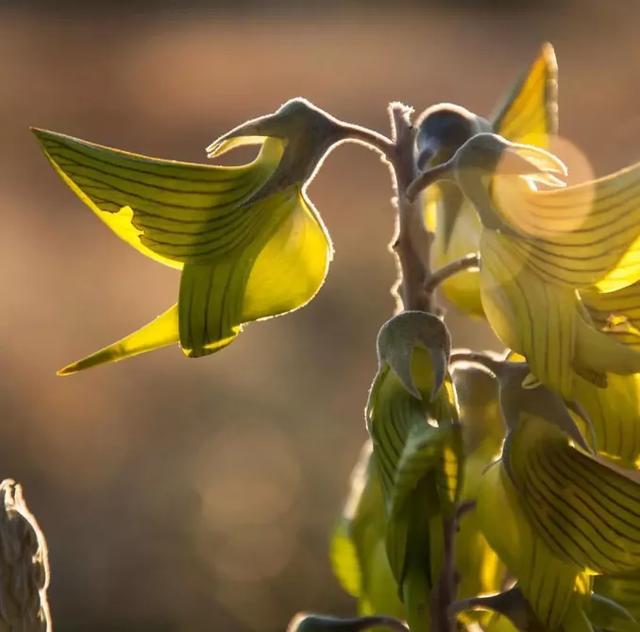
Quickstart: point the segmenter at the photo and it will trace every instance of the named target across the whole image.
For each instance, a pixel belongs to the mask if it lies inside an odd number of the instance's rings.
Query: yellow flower
[[[480,238],[482,304],[488,321],[504,344],[526,357],[532,372],[538,379],[557,390],[569,401],[576,398],[575,385],[579,376],[598,386],[605,386],[608,372],[626,375],[640,371],[640,352],[624,339],[600,330],[583,304],[581,293],[610,294],[610,310],[625,299],[617,292],[640,280],[640,164],[583,185],[563,187],[556,175],[565,175],[564,165],[554,156],[538,148],[515,144],[493,134],[479,134],[463,145],[450,161],[424,173],[410,188],[410,194],[440,178],[451,178],[474,205],[482,223]],[[531,182],[546,185],[546,190],[536,190]]]
[[[458,106],[447,104],[438,104],[427,109],[417,122],[418,134],[416,139],[418,168],[432,167],[448,160],[460,146],[475,134],[483,132],[495,132],[512,141],[547,147],[551,135],[557,134],[558,124],[557,83],[557,65],[552,44],[545,43],[535,61],[517,82],[501,106],[487,119]],[[436,269],[479,249],[480,222],[472,205],[452,183],[441,182],[424,192],[423,199],[425,223],[435,235],[431,249],[431,266]],[[480,295],[480,279],[477,271],[466,271],[448,278],[441,286],[446,297],[461,310],[476,315],[483,316]]]
[[[640,517],[640,480],[635,472],[620,470],[588,452],[586,445],[560,396],[543,386],[528,388],[522,386],[527,370],[526,364],[494,364],[492,369],[499,378],[501,410],[509,430],[500,461],[483,474],[477,508],[480,523],[487,539],[517,580],[517,585],[539,619],[550,629],[572,630],[571,624],[598,613],[591,602],[592,575],[629,572],[640,569],[640,542],[637,525]]]
[[[399,598],[395,580],[388,561],[385,544],[386,534],[386,522],[384,498],[375,460],[372,457],[372,443],[367,441],[352,475],[350,492],[342,513],[332,536],[330,554],[333,570],[345,591],[358,599],[358,610],[360,615],[384,614],[404,619],[404,608]]]
[[[373,455],[383,492],[386,521],[386,552],[399,594],[405,606],[407,621],[412,632],[428,632],[430,623],[430,593],[439,578],[443,554],[443,518],[452,514],[460,493],[461,436],[453,387],[447,372],[449,337],[444,324],[434,316],[423,312],[406,311],[393,318],[384,325],[378,336],[379,369],[371,389],[366,413],[367,425],[373,444]]]
[[[233,342],[245,323],[291,311],[305,305],[323,284],[332,251],[329,235],[304,190],[327,152],[338,142],[348,137],[354,128],[340,122],[302,99],[295,99],[282,106],[276,113],[249,121],[221,137],[208,148],[210,157],[215,157],[239,145],[260,144],[260,151],[254,162],[238,167],[209,166],[157,159],[112,149],[45,130],[33,130],[52,165],[73,191],[123,240],[154,260],[182,271],[178,302],[152,322],[127,337],[59,371],[64,375],[107,362],[111,362],[178,342],[187,356],[196,357],[212,353]]]

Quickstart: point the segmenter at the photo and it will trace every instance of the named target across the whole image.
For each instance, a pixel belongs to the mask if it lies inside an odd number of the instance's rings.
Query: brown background
[[[309,191],[332,233],[337,252],[328,280],[317,300],[299,313],[250,327],[224,354],[189,362],[174,348],[62,380],[53,370],[135,329],[175,301],[179,275],[146,259],[112,236],[52,173],[26,128],[33,124],[138,152],[189,160],[203,160],[203,148],[221,132],[250,117],[274,110],[284,99],[301,94],[342,118],[387,131],[386,103],[396,98],[421,108],[448,99],[485,114],[547,38],[556,44],[561,72],[561,129],[587,153],[598,174],[640,159],[640,46],[637,35],[640,3],[627,0],[531,3],[331,3],[324,5],[247,3],[222,9],[211,3],[30,3],[0,1],[0,369],[0,475],[24,482],[28,501],[49,538],[53,575],[50,598],[57,630],[280,631],[299,608],[349,613],[351,606],[332,580],[326,556],[327,533],[347,487],[347,477],[365,435],[362,411],[375,367],[374,334],[394,308],[388,289],[394,277],[393,261],[385,249],[393,228],[387,173],[374,154],[355,146],[343,146],[330,157]],[[456,344],[490,345],[493,341],[482,327],[452,318]]]

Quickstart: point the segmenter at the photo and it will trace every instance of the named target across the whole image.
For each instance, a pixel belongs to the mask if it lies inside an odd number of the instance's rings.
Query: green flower
[[[386,520],[384,498],[375,460],[372,456],[372,445],[369,440],[362,449],[361,455],[352,475],[350,492],[341,515],[332,536],[330,554],[333,570],[345,591],[358,600],[358,610],[360,615],[385,614],[401,619],[405,618],[404,608],[398,597],[397,587],[388,561],[385,544],[386,534]]]
[[[545,43],[531,66],[517,82],[503,103],[490,118],[484,118],[458,106],[447,104],[441,104],[430,107],[420,116],[416,141],[418,168],[432,167],[447,161],[463,143],[477,133],[494,132],[512,141],[543,147],[548,147],[550,136],[557,134],[558,124],[557,81],[557,65],[552,44]],[[424,192],[423,199],[425,223],[435,235],[431,249],[431,265],[436,269],[479,249],[480,221],[472,205],[452,183],[441,182]],[[449,278],[441,286],[446,297],[461,310],[475,315],[484,316],[480,298],[480,279],[477,271],[465,271]]]
[[[212,158],[240,145],[260,144],[259,156],[249,164],[235,167],[210,166],[157,159],[112,149],[44,130],[33,130],[51,163],[63,180],[119,237],[150,258],[182,271],[178,302],[149,324],[119,341],[59,371],[63,375],[179,342],[186,356],[197,357],[212,353],[233,342],[245,323],[289,312],[309,302],[323,283],[332,254],[330,239],[320,217],[304,191],[326,153],[337,143],[351,136],[355,128],[340,122],[301,98],[287,102],[275,113],[245,123],[218,139],[207,148]]]
[[[443,518],[452,514],[461,490],[462,442],[454,390],[447,372],[449,337],[444,324],[434,316],[423,312],[407,311],[393,318],[384,325],[378,336],[379,369],[372,386],[367,407],[367,425],[373,444],[373,455],[382,486],[386,518],[386,552],[399,594],[405,606],[407,620],[412,632],[429,630],[431,591],[439,578],[443,552]]]
[[[614,315],[625,301],[620,292],[640,279],[640,164],[604,178],[565,188],[557,177],[566,173],[564,166],[556,157],[538,148],[515,144],[493,134],[479,134],[463,145],[450,161],[424,173],[410,188],[410,194],[439,179],[452,179],[475,207],[482,223],[480,239],[482,304],[489,323],[504,344],[526,357],[532,372],[539,380],[555,389],[571,402],[576,398],[577,376],[599,386],[605,386],[607,372],[625,375],[640,372],[640,354],[634,345],[599,328],[583,304],[581,292],[610,295],[608,308]],[[531,182],[542,183],[547,189],[536,191]]]
[[[528,370],[525,364],[495,364],[491,367],[499,378],[501,410],[509,429],[500,460],[482,476],[477,509],[481,526],[487,538],[517,581],[518,587],[541,622],[550,629],[590,630],[585,623],[589,617],[602,616],[602,603],[592,603],[592,576],[640,570],[640,543],[637,526],[640,515],[640,483],[637,473],[618,469],[590,453],[572,417],[559,396],[542,385],[532,388],[522,386]],[[626,612],[622,618],[628,625],[630,618]]]

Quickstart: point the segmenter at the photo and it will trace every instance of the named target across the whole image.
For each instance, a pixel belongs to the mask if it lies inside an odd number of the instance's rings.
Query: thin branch
[[[390,163],[394,161],[396,145],[393,141],[384,135],[374,130],[362,126],[349,124],[344,123],[342,127],[348,134],[347,141],[354,141],[377,151]]]
[[[422,210],[419,204],[408,199],[405,193],[408,186],[415,178],[416,172],[414,156],[414,146],[416,130],[411,121],[412,109],[400,103],[391,103],[389,109],[392,125],[395,150],[391,162],[394,174],[395,199],[394,203],[398,211],[396,234],[392,243],[392,248],[397,257],[399,266],[399,280],[394,290],[405,310],[433,311],[432,296],[424,290],[424,286],[430,275],[430,251],[433,235],[427,231],[422,218]]]
[[[432,600],[432,629],[436,632],[452,632],[456,631],[455,617],[451,610],[451,605],[455,598],[458,580],[455,562],[455,539],[458,523],[456,514],[443,518],[443,562],[441,572],[433,591]]]
[[[450,366],[459,363],[469,363],[478,365],[487,369],[493,374],[498,375],[502,367],[506,361],[495,354],[488,352],[461,350],[454,350],[450,356]]]
[[[441,284],[449,278],[454,275],[465,270],[479,269],[480,259],[478,253],[471,253],[449,263],[436,271],[428,278],[425,284],[425,291],[432,292]]]
[[[456,519],[459,524],[462,517],[471,511],[475,509],[477,504],[476,500],[469,500],[460,504],[457,509],[456,514]]]

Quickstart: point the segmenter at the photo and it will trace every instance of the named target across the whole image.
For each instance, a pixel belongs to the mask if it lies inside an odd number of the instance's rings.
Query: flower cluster
[[[123,152],[51,132],[35,130],[51,164],[66,183],[119,237],[150,258],[182,271],[178,303],[137,332],[59,371],[64,375],[178,342],[189,358],[211,354],[232,342],[246,323],[289,312],[309,302],[323,284],[332,252],[330,237],[304,190],[331,148],[348,139],[366,143],[382,153],[394,172],[400,218],[396,246],[404,283],[425,279],[424,285],[403,294],[402,311],[383,325],[378,337],[378,367],[366,408],[368,438],[331,543],[331,561],[343,588],[358,599],[359,617],[350,619],[304,615],[293,620],[290,631],[355,631],[377,626],[414,632],[469,630],[577,632],[628,632],[640,629],[640,164],[576,186],[566,186],[567,167],[547,149],[558,125],[557,68],[553,49],[548,43],[493,116],[485,118],[453,104],[441,104],[427,109],[412,127],[405,110],[395,118],[394,139],[340,121],[300,98],[288,102],[273,114],[241,124],[208,147],[211,158],[243,144],[260,145],[256,160],[244,166],[228,167],[179,163]],[[506,349],[502,355],[451,350],[451,337],[441,315],[421,309],[438,283],[449,300],[466,313],[484,317]]]

